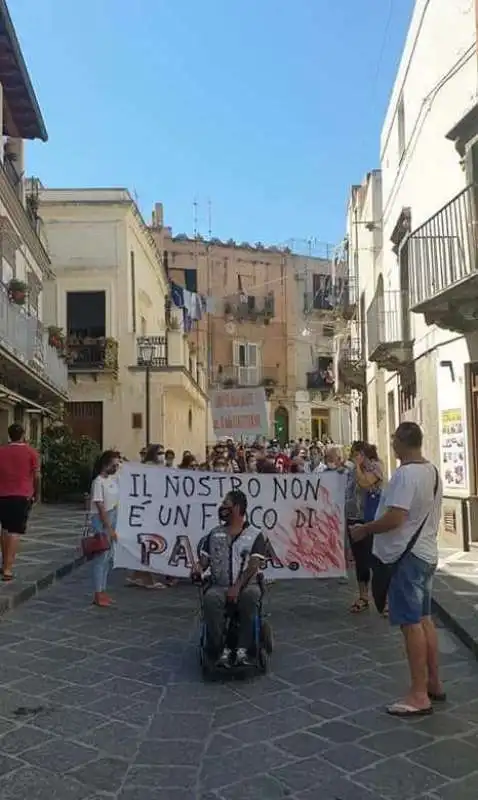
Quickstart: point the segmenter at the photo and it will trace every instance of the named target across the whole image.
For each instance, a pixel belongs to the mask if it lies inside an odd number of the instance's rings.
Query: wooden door
[[[103,405],[101,401],[98,402],[71,402],[66,404],[66,423],[71,429],[76,439],[83,435],[95,440],[102,448],[103,444]]]

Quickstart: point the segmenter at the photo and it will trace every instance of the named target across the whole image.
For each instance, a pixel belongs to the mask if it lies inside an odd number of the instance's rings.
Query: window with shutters
[[[238,382],[239,386],[255,386],[259,384],[261,380],[261,357],[260,348],[257,343],[239,342],[239,341],[234,342],[233,363],[235,375]]]

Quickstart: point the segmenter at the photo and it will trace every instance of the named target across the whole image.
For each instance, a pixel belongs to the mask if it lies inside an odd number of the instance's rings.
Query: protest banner
[[[128,463],[121,468],[118,526],[118,540],[115,546],[115,567],[142,570],[180,577],[188,576],[192,565],[197,559],[197,547],[200,539],[218,524],[218,509],[224,496],[233,489],[242,489],[248,498],[248,521],[263,531],[269,541],[265,570],[266,577],[278,578],[339,577],[345,575],[344,530],[345,475],[334,471],[327,471],[318,475],[276,474],[233,474],[184,471],[140,464]]]
[[[211,393],[211,410],[213,429],[217,438],[231,438],[237,441],[243,439],[255,439],[262,436],[267,436],[269,427],[265,391],[263,387],[255,388],[213,390]]]

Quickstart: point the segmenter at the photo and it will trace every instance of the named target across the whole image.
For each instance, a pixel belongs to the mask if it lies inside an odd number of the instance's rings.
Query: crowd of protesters
[[[411,717],[432,713],[434,703],[447,700],[439,678],[437,638],[431,615],[431,599],[432,581],[438,558],[437,538],[442,496],[441,482],[438,470],[422,456],[422,432],[416,423],[404,422],[399,425],[393,437],[393,447],[400,464],[385,486],[383,467],[375,445],[357,440],[347,449],[330,441],[303,440],[293,441],[281,446],[276,440],[248,445],[227,440],[208,448],[205,460],[201,461],[190,451],[184,451],[179,462],[174,452],[158,444],[151,445],[140,454],[143,463],[169,468],[237,473],[295,473],[316,474],[329,470],[338,470],[346,475],[346,539],[344,543],[355,569],[358,594],[350,609],[351,613],[356,614],[369,610],[369,589],[371,578],[379,574],[378,564],[385,570],[389,580],[384,594],[383,613],[389,614],[390,622],[401,627],[405,641],[410,670],[411,684],[405,698],[386,709],[394,716]],[[118,496],[117,474],[121,460],[114,451],[107,451],[101,458],[92,488],[91,510],[99,515],[99,523],[114,542],[116,538],[114,517]],[[109,550],[94,561],[95,604],[102,606],[111,602],[105,593],[107,577],[112,562]],[[135,572],[127,577],[128,585],[151,589],[163,589],[176,583],[165,576],[144,572]]]
[[[179,463],[173,450],[166,449],[159,444],[153,444],[141,452],[141,460],[145,463],[191,470],[239,473],[306,473],[319,472],[328,467],[334,468],[344,465],[344,449],[328,440],[324,441],[298,439],[281,446],[276,439],[265,444],[258,442],[248,445],[228,439],[206,449],[206,457],[202,461],[189,451],[184,451]]]

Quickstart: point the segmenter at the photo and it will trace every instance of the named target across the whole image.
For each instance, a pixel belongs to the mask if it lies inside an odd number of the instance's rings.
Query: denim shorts
[[[393,574],[388,593],[389,619],[392,625],[409,625],[419,623],[422,618],[431,615],[432,599],[432,588],[433,576],[436,570],[436,564],[430,564],[409,552],[402,560]]]

